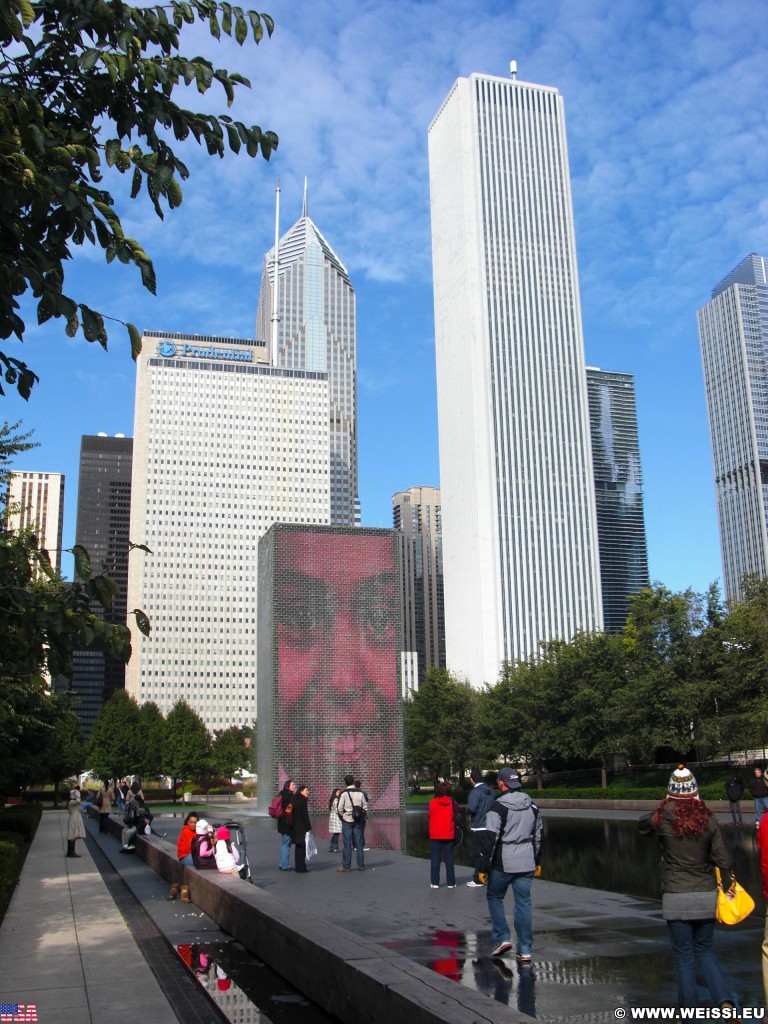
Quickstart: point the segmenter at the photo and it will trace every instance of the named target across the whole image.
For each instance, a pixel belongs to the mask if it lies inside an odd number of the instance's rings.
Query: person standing
[[[81,795],[78,787],[74,787],[69,793],[67,806],[68,814],[67,843],[67,849],[66,858],[80,858],[80,854],[76,853],[75,846],[77,839],[84,839],[86,834],[81,811]]]
[[[725,787],[734,826],[739,826],[743,824],[740,802],[744,792],[744,786],[741,780],[738,776],[734,776],[726,782]]]
[[[762,817],[768,807],[768,787],[765,782],[761,769],[755,768],[753,772],[753,776],[746,785],[749,790],[754,802],[755,827],[758,828]]]
[[[521,966],[530,966],[533,944],[531,894],[533,877],[541,856],[543,829],[538,808],[523,790],[519,772],[505,765],[499,772],[498,781],[501,795],[486,813],[486,829],[482,838],[480,874],[489,875],[486,894],[491,921],[494,946],[491,957],[502,956],[512,949],[509,926],[504,911],[504,898],[508,889],[512,888],[514,903],[514,926],[516,934],[516,959]]]
[[[450,784],[440,780],[435,785],[435,797],[429,802],[428,814],[431,860],[431,889],[438,889],[441,861],[445,862],[447,888],[451,889],[455,888],[454,854],[455,846],[455,813],[459,809],[451,795]]]
[[[293,840],[293,830],[292,826],[293,812],[293,801],[296,785],[292,779],[287,779],[280,794],[283,809],[283,813],[277,820],[277,830],[281,837],[281,848],[279,869],[285,871],[293,870],[290,865],[290,847]]]
[[[113,802],[115,799],[115,793],[109,781],[107,785],[102,787],[99,791],[96,799],[99,812],[99,833],[107,833],[109,828],[108,824]]]
[[[353,775],[347,774],[344,779],[345,787],[339,799],[338,810],[342,823],[342,833],[343,843],[342,866],[337,868],[337,872],[349,872],[351,868],[352,845],[353,837],[356,843],[357,861],[357,871],[365,871],[362,821],[367,808],[367,802],[363,793],[356,789]]]
[[[493,790],[486,782],[480,769],[475,768],[470,771],[470,778],[473,783],[473,788],[469,794],[466,808],[472,834],[473,878],[467,883],[468,887],[477,888],[484,887],[479,877],[480,852],[482,843],[482,837],[485,830],[486,814],[496,799]]]
[[[768,900],[768,815],[763,815],[757,835],[763,891],[764,895]],[[767,911],[762,947],[762,973],[766,1004],[768,1006],[768,909]]]
[[[116,797],[119,813],[124,815],[129,793],[129,787],[126,779],[123,779],[118,785],[116,789]]]
[[[293,839],[295,846],[294,860],[296,873],[308,873],[309,869],[306,866],[306,841],[307,833],[311,832],[311,823],[308,810],[309,787],[303,784],[298,786],[293,797]]]
[[[662,915],[667,923],[677,979],[679,1008],[698,1007],[697,967],[717,1007],[734,1008],[733,998],[713,949],[717,888],[713,864],[720,868],[724,875],[723,884],[730,884],[733,864],[732,856],[714,815],[699,798],[696,778],[682,763],[670,776],[667,794],[654,813],[641,817],[638,827],[641,835],[658,838],[661,847],[662,897]]]
[[[339,853],[339,836],[342,830],[341,821],[338,814],[338,801],[342,791],[340,787],[335,787],[329,799],[329,817],[328,821],[329,843],[329,848],[328,852],[335,853]]]

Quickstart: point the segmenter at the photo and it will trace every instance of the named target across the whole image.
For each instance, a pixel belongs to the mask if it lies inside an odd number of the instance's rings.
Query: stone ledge
[[[238,878],[213,872],[202,872],[180,865],[173,851],[155,837],[138,837],[134,853],[167,881],[189,884],[193,902],[224,930],[299,989],[309,999],[347,1024],[528,1024],[533,1018],[439,975],[404,957],[312,914],[299,914],[273,895]],[[121,837],[122,822],[111,816],[109,823],[111,834]]]

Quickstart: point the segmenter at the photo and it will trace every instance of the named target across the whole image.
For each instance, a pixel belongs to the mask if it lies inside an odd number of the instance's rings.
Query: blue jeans
[[[343,842],[342,863],[342,867],[347,870],[351,870],[352,841],[354,835],[356,845],[357,859],[358,870],[364,868],[363,835],[363,829],[361,825],[353,822],[342,821],[342,836]]]
[[[756,824],[759,823],[762,816],[768,809],[768,797],[754,797],[754,807]]]
[[[292,840],[290,834],[281,834],[281,839],[282,843],[281,847],[280,862],[279,866],[281,870],[288,870],[290,867],[290,862],[289,858],[290,854],[290,848]]]
[[[668,920],[667,924],[675,962],[675,968],[678,985],[678,1007],[699,1007],[697,981],[697,967],[716,1006],[733,998],[712,947],[715,922],[714,917],[702,920]]]
[[[431,885],[439,885],[439,880],[441,860],[445,861],[447,886],[455,886],[454,857],[455,846],[453,840],[430,839],[431,851]]]
[[[194,862],[191,852],[178,860],[181,865],[193,867],[194,866]]]
[[[533,939],[532,930],[531,888],[534,872],[516,873],[509,873],[493,868],[487,887],[487,900],[492,926],[492,937],[495,945],[510,940],[510,931],[504,911],[503,901],[508,888],[512,887],[514,902],[514,925],[517,942],[516,953],[531,955]]]

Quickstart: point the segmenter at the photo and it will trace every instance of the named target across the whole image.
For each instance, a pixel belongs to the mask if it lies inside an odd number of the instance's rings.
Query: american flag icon
[[[26,1004],[18,1003],[0,1003],[0,1024],[26,1024],[30,1022],[37,1024],[38,1020],[37,1014],[36,1005],[31,1003]]]

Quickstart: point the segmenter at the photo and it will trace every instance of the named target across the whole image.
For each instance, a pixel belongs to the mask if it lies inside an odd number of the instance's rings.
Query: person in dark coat
[[[642,836],[658,838],[661,847],[662,915],[667,922],[677,978],[679,1008],[699,1007],[697,968],[717,1007],[734,1008],[733,996],[713,949],[717,888],[713,865],[721,868],[723,885],[730,885],[733,865],[732,855],[714,815],[699,798],[696,779],[684,765],[679,765],[670,777],[667,795],[653,814],[641,817],[638,828]]]
[[[292,870],[289,860],[291,842],[293,842],[293,802],[297,784],[291,779],[286,779],[280,794],[283,808],[283,815],[277,819],[277,830],[281,837],[281,849],[279,869],[286,871]]]
[[[747,782],[747,787],[754,800],[755,827],[758,828],[762,817],[768,807],[768,787],[763,776],[763,772],[759,768],[755,768],[753,772],[753,777]]]
[[[470,771],[470,778],[473,783],[473,788],[469,794],[466,808],[472,834],[473,878],[467,883],[468,887],[477,888],[483,887],[480,877],[480,862],[482,841],[485,830],[487,812],[493,804],[496,798],[493,789],[486,782],[480,769],[475,768]]]
[[[744,786],[741,780],[738,776],[734,776],[726,782],[725,787],[734,826],[743,825],[742,813],[740,805],[740,801],[744,792]]]
[[[303,784],[298,786],[293,796],[293,839],[295,846],[294,860],[296,873],[309,873],[306,864],[306,834],[311,831],[311,823],[308,810],[308,802],[309,790],[308,786]]]

